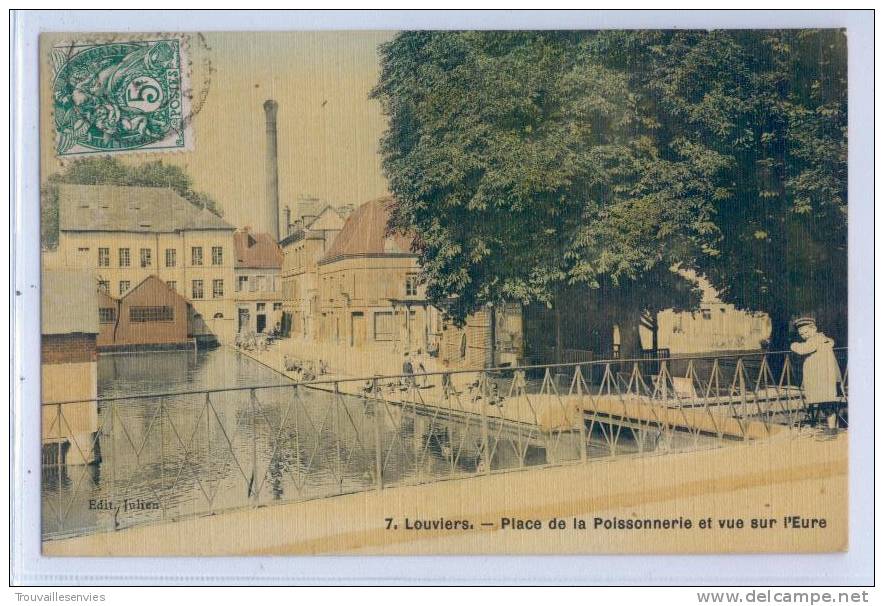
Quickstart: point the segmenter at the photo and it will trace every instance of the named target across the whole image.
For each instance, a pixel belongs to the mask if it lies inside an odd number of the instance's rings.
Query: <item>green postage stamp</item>
[[[52,47],[51,60],[53,69],[52,86],[56,154],[66,156],[159,150],[172,151],[190,149],[192,145],[188,104],[186,41],[183,37],[164,36],[157,39],[138,39],[56,45]]]

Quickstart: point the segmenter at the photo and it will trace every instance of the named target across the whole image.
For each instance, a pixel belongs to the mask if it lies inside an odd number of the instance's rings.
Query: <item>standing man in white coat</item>
[[[818,412],[826,417],[828,429],[833,433],[838,423],[837,412],[840,405],[837,386],[841,379],[840,371],[834,353],[834,341],[818,330],[814,319],[807,317],[796,320],[795,325],[802,340],[791,344],[791,350],[798,355],[805,356],[802,368],[803,372],[802,387],[806,405],[814,418]]]

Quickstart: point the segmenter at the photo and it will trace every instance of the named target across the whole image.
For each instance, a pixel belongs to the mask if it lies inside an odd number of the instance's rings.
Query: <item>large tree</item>
[[[684,305],[690,289],[667,287],[681,279],[670,268],[714,228],[698,203],[706,192],[674,198],[661,196],[647,181],[659,155],[651,134],[656,125],[639,112],[627,75],[603,65],[594,54],[593,35],[585,32],[405,32],[381,48],[382,74],[374,93],[390,120],[382,143],[384,167],[397,201],[391,228],[413,231],[430,298],[443,303],[457,320],[486,303],[507,300],[545,302],[557,309],[568,303],[560,294],[604,287],[622,316],[617,320],[628,336],[621,345],[627,356],[638,347],[637,329],[643,312],[662,303]],[[699,179],[700,190],[709,180]]]
[[[195,190],[190,175],[178,166],[165,164],[160,160],[129,165],[111,157],[90,157],[76,160],[67,166],[63,171],[51,174],[41,188],[41,244],[44,249],[54,249],[58,244],[58,184],[99,184],[125,186],[166,187],[173,189],[181,196],[192,204],[221,216],[221,210],[208,194]]]
[[[766,311],[772,319],[771,349],[787,347],[790,321],[797,314],[814,313],[826,331],[842,343],[846,340],[847,232],[847,129],[846,42],[844,32],[835,30],[770,30],[762,31],[678,31],[603,32],[594,38],[594,54],[600,62],[628,78],[641,113],[659,123],[653,134],[660,157],[658,169],[699,176],[710,195],[704,208],[717,228],[716,236],[701,243],[689,262],[709,277],[722,296],[742,308]],[[661,180],[658,195],[676,200],[684,196],[683,179]]]

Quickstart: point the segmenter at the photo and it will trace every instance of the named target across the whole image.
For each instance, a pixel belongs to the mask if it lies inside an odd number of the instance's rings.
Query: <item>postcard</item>
[[[840,552],[848,549],[848,459],[847,32],[843,29],[744,29],[469,30],[48,33],[40,35],[41,393],[40,536],[46,556],[676,554]]]

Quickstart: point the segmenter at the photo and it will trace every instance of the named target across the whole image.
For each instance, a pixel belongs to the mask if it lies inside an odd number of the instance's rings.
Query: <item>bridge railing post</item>
[[[207,391],[203,400],[203,412],[206,418],[205,431],[206,444],[205,461],[206,469],[210,468],[212,452],[211,441],[211,430],[210,407],[210,396],[208,391]],[[210,513],[214,513],[214,498],[208,502]]]
[[[491,454],[488,421],[486,406],[490,390],[487,385],[488,377],[486,372],[482,371],[479,378],[478,392],[482,397],[477,401],[481,416],[482,444],[481,458],[480,461],[484,462],[484,468],[481,472],[486,475],[490,473],[491,464],[490,455]]]
[[[334,434],[335,446],[335,475],[338,486],[337,486],[339,495],[343,489],[343,471],[341,451],[342,440],[340,434],[340,389],[339,382],[335,381],[333,385],[332,422],[332,430]]]
[[[114,419],[117,403],[115,400],[110,402],[109,412],[108,427],[107,435],[110,442],[111,463],[110,464],[110,498],[112,503],[117,503],[116,491],[117,477],[117,472],[116,435],[114,425],[115,421]],[[101,465],[103,466],[105,462],[102,455]],[[96,400],[96,409],[99,406]]]
[[[576,363],[573,382],[577,396],[576,417],[576,421],[578,425],[580,442],[580,456],[581,462],[586,462],[588,457],[587,449],[588,449],[586,428],[584,420],[584,380],[580,365]]]
[[[374,418],[375,459],[376,488],[380,491],[384,489],[383,476],[383,452],[382,435],[384,404],[380,396],[378,389],[377,378],[371,380],[369,397],[373,398]]]
[[[160,438],[160,490],[159,494],[164,497],[165,489],[165,436],[164,405],[164,398],[160,397],[158,403],[159,426]],[[165,519],[166,515],[166,509],[164,505],[162,508],[162,518]]]
[[[255,401],[256,399],[256,391],[253,387],[250,391],[249,411],[251,419],[252,428],[251,435],[251,477],[249,485],[249,496],[253,501],[257,500],[256,488],[258,480],[256,476],[257,472],[257,421]]]

